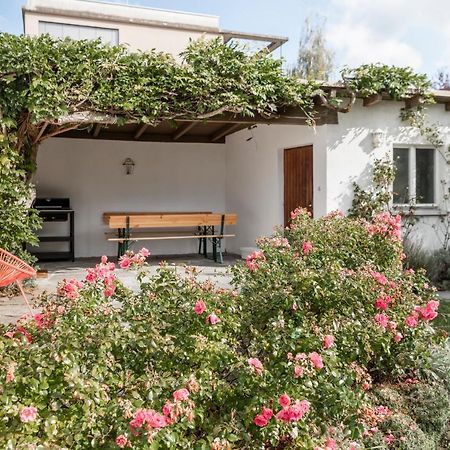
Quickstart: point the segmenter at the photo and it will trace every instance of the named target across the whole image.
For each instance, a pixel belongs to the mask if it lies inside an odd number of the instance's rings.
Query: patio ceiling
[[[217,116],[204,120],[183,119],[179,118],[169,121],[163,121],[155,126],[139,123],[127,123],[123,125],[112,123],[93,122],[80,124],[79,128],[69,130],[54,137],[61,138],[94,139],[152,142],[180,142],[203,143],[225,143],[226,136],[241,130],[260,124],[306,125],[306,117],[300,109],[286,109],[274,118],[265,118],[260,116],[250,117],[244,117],[232,114]],[[331,124],[338,123],[337,112],[318,106],[316,113],[316,125]]]

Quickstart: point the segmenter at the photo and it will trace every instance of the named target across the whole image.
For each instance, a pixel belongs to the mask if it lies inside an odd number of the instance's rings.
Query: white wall
[[[52,138],[42,144],[38,154],[38,167],[35,179],[37,195],[45,197],[69,197],[75,212],[75,235],[76,257],[116,255],[116,244],[106,242],[105,233],[107,228],[102,221],[103,211],[225,211],[225,146],[220,144],[148,143],[143,142],[135,143],[117,141]],[[197,251],[197,240],[155,241],[146,243],[153,254],[190,253]],[[126,175],[122,163],[128,156],[136,162],[134,175]]]
[[[274,226],[283,224],[283,149],[298,146],[313,144],[314,160],[314,215],[318,217],[334,210],[346,212],[351,205],[353,194],[353,181],[365,188],[371,182],[371,168],[374,159],[392,154],[392,149],[395,144],[421,145],[426,143],[417,130],[406,126],[399,118],[400,107],[405,106],[399,102],[385,101],[365,109],[359,100],[350,113],[339,115],[339,124],[317,127],[315,131],[305,126],[261,125],[251,131],[245,130],[227,137],[227,210],[238,213],[237,239],[229,242],[228,248],[238,253],[240,247],[253,246],[257,237],[271,234]],[[419,210],[423,224],[417,227],[413,235],[429,248],[437,247],[439,243],[434,228],[440,223],[436,210]],[[446,138],[445,151],[450,143],[450,113],[445,112],[444,105],[438,104],[429,108],[429,121],[441,123],[441,131]],[[381,128],[386,134],[386,143],[379,148],[373,149],[372,132]],[[448,165],[441,156],[438,165],[438,179],[450,179]]]
[[[385,101],[365,109],[359,100],[350,113],[344,114],[339,114],[339,125],[328,125],[327,176],[327,207],[328,211],[339,209],[345,212],[350,208],[353,195],[352,183],[355,182],[364,187],[368,186],[371,180],[371,169],[374,158],[382,158],[386,155],[392,158],[392,150],[395,145],[429,145],[416,128],[407,127],[399,118],[399,113],[404,104],[400,102]],[[416,211],[421,222],[416,228],[411,236],[421,241],[424,246],[430,248],[435,248],[440,245],[434,228],[439,225],[438,210],[444,206],[439,180],[443,179],[450,180],[449,167],[442,155],[438,152],[437,179],[438,208],[432,209],[421,208]],[[430,123],[436,123],[440,125],[440,131],[445,140],[445,144],[441,150],[445,153],[450,143],[450,115],[441,103],[428,107],[428,119]],[[385,144],[374,150],[372,140],[372,131],[379,129],[385,131],[386,137]]]
[[[314,203],[313,207],[316,214],[320,215],[326,213],[326,130],[327,126],[318,127],[315,131],[307,126],[278,125],[260,125],[252,130],[244,130],[227,137],[226,142],[227,148],[226,171],[226,196],[227,211],[238,213],[237,237],[228,241],[227,248],[238,254],[241,247],[254,246],[254,242],[257,237],[271,234],[274,227],[283,224],[284,209],[283,202],[284,191],[283,178],[283,149],[288,148],[313,144],[314,166]]]

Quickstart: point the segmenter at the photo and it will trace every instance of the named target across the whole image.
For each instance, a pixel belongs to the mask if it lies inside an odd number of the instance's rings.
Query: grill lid
[[[57,210],[70,209],[70,198],[36,198],[32,206],[36,209]]]

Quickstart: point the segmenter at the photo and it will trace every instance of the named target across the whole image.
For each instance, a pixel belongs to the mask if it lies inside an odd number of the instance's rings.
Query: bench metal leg
[[[205,237],[205,238],[201,239],[203,240],[203,255],[206,259],[207,257],[207,238]],[[203,234],[206,236],[207,234],[207,229],[206,225],[203,229]]]
[[[214,262],[217,262],[217,238],[212,238],[213,255],[213,258]]]
[[[222,243],[222,238],[214,238],[212,239],[213,249],[213,256],[214,262],[218,262],[218,259],[221,264],[223,264]]]
[[[123,254],[123,241],[118,241],[117,257],[120,258]],[[119,228],[118,231],[118,238],[122,238],[123,236],[123,229]]]

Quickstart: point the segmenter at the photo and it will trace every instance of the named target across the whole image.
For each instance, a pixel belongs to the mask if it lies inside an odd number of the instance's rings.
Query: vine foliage
[[[56,40],[46,35],[37,37],[19,36],[0,33],[0,124],[1,130],[0,167],[3,185],[13,187],[6,193],[4,186],[0,198],[0,210],[13,211],[8,206],[13,202],[19,209],[14,213],[21,232],[3,216],[0,220],[0,245],[14,251],[22,247],[23,242],[31,242],[33,231],[39,224],[32,214],[23,219],[31,192],[28,184],[35,169],[38,146],[42,141],[71,129],[90,126],[94,122],[119,124],[131,122],[155,125],[164,120],[173,121],[178,118],[202,120],[225,114],[276,118],[284,108],[297,108],[310,125],[314,125],[318,104],[342,112],[349,112],[357,97],[368,97],[376,93],[399,100],[420,95],[423,102],[432,102],[427,92],[430,85],[425,76],[415,74],[411,69],[376,65],[367,65],[343,71],[343,83],[337,96],[336,89],[328,89],[311,80],[307,81],[282,73],[282,62],[263,52],[252,54],[237,45],[226,45],[218,39],[191,42],[178,61],[171,55],[154,51],[133,53],[123,46],[106,46],[97,41]],[[350,98],[346,105],[341,105],[346,98]]]

